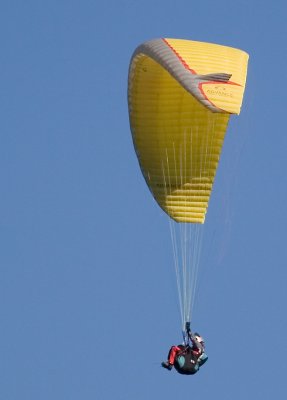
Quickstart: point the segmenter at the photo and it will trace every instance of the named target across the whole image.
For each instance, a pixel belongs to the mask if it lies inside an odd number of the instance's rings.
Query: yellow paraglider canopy
[[[134,145],[142,172],[151,192],[162,209],[173,219],[179,222],[203,223],[205,217],[217,167],[230,114],[239,114],[245,87],[248,57],[246,53],[240,50],[220,45],[177,39],[157,39],[145,43],[138,47],[134,53],[130,64],[128,96],[130,121]]]

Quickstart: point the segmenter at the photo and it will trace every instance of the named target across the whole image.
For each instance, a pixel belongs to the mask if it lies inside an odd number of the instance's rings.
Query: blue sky
[[[170,399],[190,396],[202,399],[228,400],[284,398],[286,386],[285,370],[287,321],[286,316],[286,206],[287,194],[285,164],[287,143],[286,134],[286,6],[284,1],[263,4],[257,1],[134,1],[12,1],[1,2],[0,17],[1,78],[0,83],[0,180],[1,184],[0,211],[0,400],[72,400],[76,399],[123,400]],[[209,210],[203,251],[200,283],[194,319],[195,327],[206,339],[209,361],[195,377],[184,377],[159,367],[169,347],[181,340],[174,271],[167,218],[152,199],[139,170],[130,135],[126,97],[128,65],[133,50],[142,42],[156,37],[173,37],[212,42],[241,48],[250,54],[247,88],[241,115],[232,119],[226,141]]]

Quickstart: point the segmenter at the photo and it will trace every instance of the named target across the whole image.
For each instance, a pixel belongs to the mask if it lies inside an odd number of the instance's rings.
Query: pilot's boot
[[[161,365],[163,368],[170,370],[172,369],[173,365],[171,365],[167,360],[166,362],[162,362]]]

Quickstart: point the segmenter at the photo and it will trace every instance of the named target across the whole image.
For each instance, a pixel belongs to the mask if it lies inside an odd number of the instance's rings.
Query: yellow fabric
[[[144,54],[137,54],[131,62],[129,82],[129,108],[131,128],[135,148],[144,177],[153,195],[160,206],[170,217],[179,222],[203,223],[207,208],[226,130],[230,114],[226,112],[213,113],[190,94],[162,66],[159,61],[155,61]],[[167,39],[167,43],[176,51],[180,63],[186,62],[186,68],[190,68],[195,74],[208,74],[216,72],[232,74],[231,81],[236,84],[208,83],[201,85],[212,89],[213,93],[208,95],[210,100],[218,107],[235,113],[239,112],[245,84],[247,63],[247,54],[238,50],[221,46],[191,41]],[[221,91],[228,87],[229,95],[222,96]],[[243,66],[237,65],[235,60],[244,59]],[[229,60],[227,69],[226,64],[220,63],[221,58]]]
[[[230,47],[215,44],[177,39],[165,39],[166,42],[196,74],[207,74],[217,72],[231,73],[231,84],[219,84],[218,82],[213,84],[209,83],[203,84],[202,89],[207,98],[214,104],[222,110],[230,113],[239,114],[245,87],[247,70],[248,54],[241,50]]]

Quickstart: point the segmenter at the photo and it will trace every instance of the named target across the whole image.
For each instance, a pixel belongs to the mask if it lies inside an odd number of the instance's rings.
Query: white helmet
[[[204,339],[197,333],[194,334],[196,340],[200,343],[203,343],[204,341]]]

